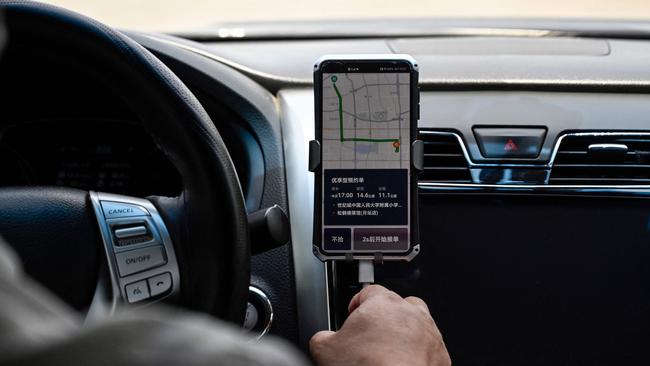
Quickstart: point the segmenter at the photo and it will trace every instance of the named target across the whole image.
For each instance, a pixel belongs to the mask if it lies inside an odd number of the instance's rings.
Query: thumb
[[[310,351],[315,358],[318,354],[322,352],[323,349],[328,342],[335,334],[337,333],[333,331],[326,330],[320,331],[313,335],[310,340],[309,345]]]

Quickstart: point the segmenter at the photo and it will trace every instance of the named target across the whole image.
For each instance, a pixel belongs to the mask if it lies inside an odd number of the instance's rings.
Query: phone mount
[[[342,253],[339,255],[326,254],[322,252],[320,246],[313,244],[313,252],[316,257],[322,261],[337,260],[348,262],[352,262],[356,260],[363,261],[369,261],[376,264],[380,264],[386,261],[410,261],[419,254],[420,248],[420,244],[414,244],[406,254],[391,254],[379,252],[373,253]],[[424,169],[424,144],[422,140],[416,139],[411,143],[411,167],[416,174],[421,173]],[[321,169],[322,154],[321,143],[317,140],[310,140],[309,146],[308,168],[310,172],[315,173]]]

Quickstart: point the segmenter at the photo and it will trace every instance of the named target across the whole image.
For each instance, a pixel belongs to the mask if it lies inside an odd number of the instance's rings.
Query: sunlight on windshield
[[[425,18],[429,17],[460,18],[486,17],[499,18],[549,18],[650,19],[650,0],[411,0],[407,1],[385,0],[232,0],[226,1],[210,0],[50,0],[48,2],[72,9],[116,27],[127,29],[162,31],[183,31],[206,27],[215,23],[261,21],[351,19],[396,18]]]

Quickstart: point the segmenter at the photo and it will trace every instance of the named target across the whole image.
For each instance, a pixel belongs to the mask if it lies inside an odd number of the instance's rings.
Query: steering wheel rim
[[[187,87],[160,61],[148,51],[125,35],[92,19],[51,5],[22,1],[0,1],[0,7],[4,10],[10,41],[21,45],[38,47],[38,52],[51,51],[90,65],[101,75],[108,86],[116,90],[138,116],[142,124],[183,177],[184,192],[176,198],[148,197],[160,213],[171,234],[181,273],[180,304],[190,309],[210,313],[224,319],[239,323],[243,321],[250,277],[250,251],[245,206],[239,181],[226,147],[209,116]]]

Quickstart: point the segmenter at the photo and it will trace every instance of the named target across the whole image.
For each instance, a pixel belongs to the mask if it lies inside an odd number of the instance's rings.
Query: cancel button
[[[116,254],[116,258],[121,278],[122,277],[126,276],[165,264],[166,262],[163,246],[152,246],[154,247],[149,247]]]

